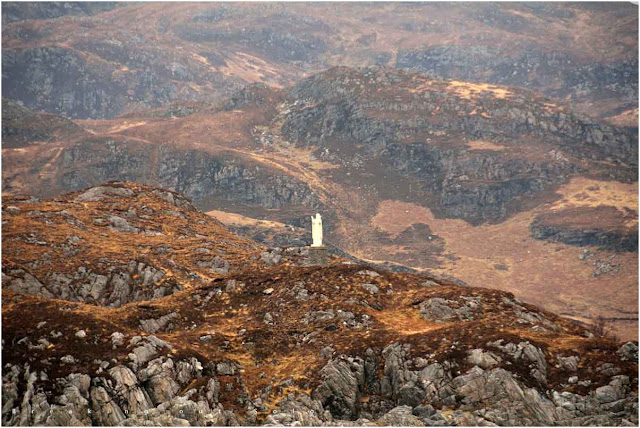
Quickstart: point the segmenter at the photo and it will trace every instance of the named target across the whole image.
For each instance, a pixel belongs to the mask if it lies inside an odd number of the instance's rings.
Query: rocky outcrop
[[[637,217],[637,212],[624,213],[613,207],[597,207],[595,208],[582,208],[567,209],[554,212],[544,213],[536,217],[530,226],[531,235],[537,239],[543,239],[583,247],[592,246],[615,251],[638,251],[638,232],[637,223],[633,224]]]
[[[619,167],[600,174],[626,181],[637,180],[636,145],[637,137],[634,132],[609,126],[558,108],[551,109],[529,92],[515,92],[505,97],[481,97],[458,92],[457,86],[446,81],[425,79],[421,90],[416,89],[419,85],[410,79],[411,73],[374,67],[360,70],[335,68],[302,81],[289,91],[282,129],[284,136],[302,146],[318,147],[316,153],[323,159],[357,171],[374,160],[380,160],[390,174],[398,174],[418,181],[423,187],[417,191],[425,195],[422,201],[442,216],[464,219],[473,223],[502,220],[517,209],[524,197],[531,197],[558,183],[564,183],[573,175],[583,170],[583,162],[569,161],[566,156],[557,157],[559,152],[586,161],[593,159],[616,163]],[[446,142],[455,136],[463,141],[484,140],[498,142],[506,147],[517,147],[522,137],[543,143],[555,155],[545,159],[515,158],[498,150],[473,150]],[[371,91],[372,86],[403,95],[394,100]],[[345,150],[356,153],[346,156],[342,154]],[[406,84],[413,88],[406,93]]]
[[[111,73],[115,71],[113,66],[89,63],[75,51],[59,47],[40,47],[29,49],[3,50],[3,83],[7,89],[4,96],[22,101],[27,107],[39,110],[44,110],[72,118],[113,117],[123,110],[125,101],[127,99],[126,86],[118,82],[111,82]],[[37,86],[31,83],[38,81]]]
[[[218,401],[219,381],[213,376],[204,377],[202,363],[194,358],[177,361],[162,355],[171,346],[153,336],[148,336],[143,339],[138,336],[131,339],[130,345],[135,347],[129,357],[130,363],[126,365],[115,365],[109,362],[104,362],[107,367],[112,366],[105,374],[97,373],[85,374],[73,373],[59,380],[59,395],[47,396],[42,391],[42,383],[48,379],[44,372],[30,372],[29,366],[21,367],[13,365],[3,373],[3,402],[2,417],[4,425],[101,425],[108,426],[121,425],[128,426],[145,424],[183,426],[202,426],[209,424],[224,425],[230,417]],[[22,387],[23,377],[27,380],[27,391],[21,402],[16,401],[15,388]],[[204,380],[203,386],[178,394],[183,387],[195,380]]]
[[[358,413],[357,409],[359,400],[364,382],[364,365],[362,359],[344,358],[343,359],[333,360],[322,369],[320,373],[323,379],[323,383],[314,392],[312,397],[319,400],[325,408],[329,410],[333,416],[339,419],[353,420],[357,418]]]
[[[104,306],[118,307],[126,303],[160,298],[173,293],[182,289],[182,285],[174,280],[164,279],[165,273],[157,268],[134,262],[105,274],[97,273],[80,266],[74,275],[52,273],[40,281],[22,269],[14,269],[3,272],[2,286],[7,289],[19,292],[50,298],[54,296],[71,301],[94,303]]]
[[[4,98],[2,100],[2,135],[4,147],[18,147],[27,146],[39,142],[50,142],[60,138],[83,135],[84,131],[79,126],[66,118],[50,114],[40,113],[32,111],[15,101]]]
[[[200,206],[211,206],[213,200],[225,200],[240,204],[259,205],[268,208],[278,208],[288,205],[318,206],[317,198],[306,183],[300,182],[291,176],[282,174],[267,174],[257,166],[245,166],[234,158],[220,157],[193,150],[185,150],[164,146],[157,149],[157,160],[153,170],[150,160],[151,153],[130,153],[131,146],[126,143],[112,140],[97,142],[88,141],[61,152],[59,167],[71,171],[61,176],[58,184],[61,188],[69,191],[81,189],[110,180],[121,179],[136,180],[153,184],[181,193]],[[107,147],[106,153],[98,157],[96,152],[96,142]],[[87,169],[79,169],[77,165],[87,165]]]
[[[302,28],[298,28],[298,32],[294,34],[281,30],[278,23],[282,15],[271,15],[270,28],[257,28],[250,30],[244,29],[240,30],[224,29],[196,23],[191,23],[179,26],[176,31],[179,37],[192,42],[236,43],[259,51],[264,58],[272,61],[313,62],[326,48],[325,42],[311,33]],[[302,25],[313,27],[313,23],[308,21]],[[203,22],[202,17],[198,21]]]
[[[56,18],[66,16],[91,16],[97,13],[111,10],[118,4],[115,2],[101,2],[97,3],[79,2],[40,2],[25,4],[9,2],[3,7],[2,18],[3,25],[24,20],[40,20]]]
[[[608,64],[585,64],[574,57],[561,52],[524,51],[512,56],[490,46],[476,46],[467,48],[455,46],[444,46],[417,50],[399,51],[395,66],[428,73],[442,78],[533,88],[550,96],[561,98],[571,95],[575,101],[582,100],[614,97],[630,101],[637,99],[638,89],[638,60],[621,61]]]
[[[614,231],[610,231],[598,229],[587,229],[577,230],[560,226],[550,226],[546,225],[541,221],[534,221],[530,227],[533,238],[544,240],[550,240],[554,242],[562,242],[566,244],[583,247],[592,246],[615,251],[638,251],[638,237],[637,233],[621,234]]]
[[[387,347],[382,353],[380,361],[384,363],[384,377],[376,379],[376,360],[370,360],[374,365],[364,369],[376,384],[368,390],[380,394],[363,404],[357,400],[359,392],[366,389],[361,360],[343,356],[329,362],[323,370],[323,384],[314,392],[327,403],[334,417],[349,416],[357,425],[379,413],[381,409],[393,407],[395,403],[402,404],[378,417],[377,423],[385,425],[438,425],[444,422],[454,425],[551,425],[555,424],[576,425],[599,423],[618,425],[632,423],[637,419],[637,404],[628,377],[614,376],[608,384],[585,395],[554,390],[541,393],[538,389],[526,386],[517,375],[500,367],[501,358],[489,351],[475,349],[469,352],[471,367],[465,372],[454,376],[453,361],[431,364],[421,369],[414,370],[407,353],[410,347],[397,344]],[[543,353],[530,343],[509,344],[501,349],[521,364],[531,363],[532,371],[544,385],[546,361]],[[429,404],[447,405],[450,410],[447,415]],[[326,399],[330,391],[336,401]],[[612,410],[611,402],[616,402],[617,410]],[[425,398],[429,405],[421,404]]]
[[[446,322],[456,318],[462,321],[466,321],[473,320],[480,308],[481,308],[480,299],[469,298],[466,302],[449,301],[441,298],[436,297],[420,303],[420,313],[423,318],[438,323]]]
[[[239,256],[260,264],[259,254],[264,249],[256,244],[233,235],[219,222],[196,209],[188,199],[172,191],[117,181],[45,201],[23,198],[5,199],[3,244],[13,256],[12,261],[2,265],[2,289],[48,298],[55,298],[110,307],[119,307],[127,303],[164,298],[191,285],[206,283],[211,278],[224,276],[238,268]],[[147,321],[143,329],[156,331],[168,327],[168,320],[156,320],[161,314],[140,318]]]
[[[358,426],[615,425],[637,424],[637,343],[618,344],[604,337],[589,338],[586,327],[532,307],[503,292],[457,285],[416,274],[393,273],[360,265],[302,267],[282,264],[236,272],[232,278],[216,279],[165,298],[119,309],[95,308],[83,304],[36,297],[5,289],[3,293],[3,339],[2,420],[5,425],[214,425]],[[378,288],[374,295],[362,288],[363,281]]]

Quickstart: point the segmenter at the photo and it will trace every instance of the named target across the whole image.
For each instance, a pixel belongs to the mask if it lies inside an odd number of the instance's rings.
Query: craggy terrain
[[[71,2],[38,2],[31,4],[4,2],[2,10],[3,59],[2,64],[3,96],[21,101],[28,107],[74,118],[109,118],[178,100],[217,101],[249,83],[264,83],[272,87],[288,86],[302,78],[337,65],[360,67],[379,65],[427,72],[434,76],[469,81],[525,87],[571,102],[579,110],[621,125],[636,126],[638,114],[638,5],[620,2],[590,3],[360,3],[188,3],[102,3],[93,5]]]
[[[3,148],[3,192],[50,197],[112,180],[125,179],[167,188],[187,195],[201,210],[210,211],[234,230],[271,246],[305,245],[310,214],[323,214],[327,245],[361,260],[414,269],[431,269],[476,285],[480,280],[554,312],[589,322],[602,315],[615,324],[619,335],[628,339],[637,336],[637,211],[637,129],[610,125],[576,112],[572,106],[525,89],[434,78],[429,75],[381,67],[359,69],[337,67],[305,79],[291,87],[277,90],[261,84],[250,85],[216,104],[183,101],[109,120],[74,120],[74,131],[45,130],[51,115],[34,112],[14,103],[5,103],[11,119],[2,125],[12,134],[11,146]]]
[[[638,343],[618,343],[603,331],[547,312],[479,280],[474,288],[438,275],[390,272],[332,257],[327,266],[307,266],[305,247],[269,248],[235,235],[177,193],[128,182],[111,182],[48,200],[16,195],[3,197],[2,336],[2,425],[372,425],[638,425]]]

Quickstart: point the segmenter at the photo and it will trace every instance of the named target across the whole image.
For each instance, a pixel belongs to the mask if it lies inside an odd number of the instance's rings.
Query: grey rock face
[[[637,76],[637,61],[617,62],[605,66],[590,64],[585,66],[568,55],[557,52],[543,52],[535,51],[523,52],[512,56],[503,54],[487,46],[477,46],[469,48],[449,46],[428,48],[424,50],[406,51],[398,52],[396,67],[409,68],[443,77],[469,81],[477,81],[528,87],[535,84],[538,90],[552,96],[564,96],[568,93],[573,94],[574,99],[587,99],[603,90],[616,92],[621,98],[638,92],[637,81],[630,76]],[[535,73],[536,82],[530,81],[531,73]],[[553,82],[564,82],[560,86],[549,84]]]
[[[111,337],[112,343],[115,346],[113,347],[123,345],[124,341],[124,334],[123,334],[119,332],[115,332],[109,337]]]
[[[410,426],[477,425],[481,426],[504,425],[626,425],[637,423],[637,382],[624,375],[612,376],[609,383],[583,395],[564,391],[549,390],[545,392],[526,386],[520,376],[495,365],[504,363],[496,353],[479,349],[468,351],[468,359],[478,364],[465,372],[456,374],[457,364],[450,361],[428,363],[429,355],[411,356],[410,345],[395,343],[378,352],[368,349],[365,360],[343,355],[330,359],[321,371],[322,382],[309,396],[303,393],[290,393],[279,400],[277,409],[265,418],[265,425]],[[229,388],[212,376],[199,383],[199,387],[184,389],[203,376],[204,366],[195,358],[175,360],[165,355],[169,346],[154,336],[138,337],[130,339],[130,345],[145,348],[148,344],[159,351],[152,359],[142,358],[137,365],[117,365],[109,370],[109,379],[76,373],[59,380],[61,387],[58,397],[48,397],[36,389],[36,383],[43,375],[8,364],[3,372],[3,399],[2,418],[5,425],[149,425],[217,425],[255,424],[258,410],[267,409],[260,398],[249,399],[244,419],[218,404],[221,388]],[[499,342],[490,345],[522,364],[531,364],[537,370],[540,365],[538,348],[526,342],[503,344]],[[224,376],[239,376],[235,361],[217,363],[217,372]],[[19,397],[17,383],[26,380],[24,396]],[[426,403],[447,407],[441,411]],[[294,385],[290,379],[281,385]],[[366,394],[369,400],[360,400]]]
[[[441,298],[432,298],[425,302],[420,305],[420,311],[422,316],[427,319],[438,322],[452,319],[456,317],[455,311],[449,306],[447,304],[446,300]]]
[[[107,116],[112,118],[124,105],[126,88],[119,84],[107,84],[110,90],[106,91],[100,85],[96,85],[94,81],[109,82],[112,67],[103,68],[89,64],[77,53],[70,49],[59,47],[40,47],[31,49],[18,49],[6,50],[3,56],[7,58],[4,70],[3,81],[13,88],[3,95],[13,99],[21,99],[29,108],[41,109],[64,114],[70,118]],[[30,83],[37,81],[42,84],[34,86]]]
[[[370,270],[363,270],[358,272],[357,271],[357,275],[364,275],[369,276],[374,278],[376,277],[380,277],[380,274],[374,271]]]
[[[224,275],[224,274],[228,273],[229,267],[229,262],[221,257],[217,256],[212,259],[205,261],[199,261],[195,264],[202,268],[207,268],[216,273]]]
[[[171,321],[174,318],[178,317],[178,313],[173,312],[156,319],[152,319],[140,320],[140,328],[144,331],[151,334],[164,330]]]
[[[264,425],[271,426],[318,426],[325,425],[332,422],[332,418],[330,413],[324,410],[322,404],[317,400],[313,400],[305,394],[298,394],[295,396],[291,395],[286,397],[278,403],[278,411],[266,418]]]
[[[266,251],[260,254],[260,256],[262,261],[268,266],[276,265],[280,263],[282,259],[282,255],[277,252],[271,251]]]
[[[444,299],[436,297],[437,298],[432,298],[420,304],[420,313],[423,318],[437,323],[441,323],[455,319],[466,321],[474,319],[475,314],[479,309],[479,302],[474,298],[470,298],[467,303],[461,303],[453,301],[448,301]]]
[[[362,284],[362,287],[370,293],[373,294],[377,294],[379,293],[379,289],[376,285],[372,284]]]
[[[490,352],[486,352],[481,349],[474,349],[469,352],[468,359],[469,363],[476,365],[483,369],[487,369],[495,366],[499,364],[501,360],[500,357]]]
[[[384,426],[425,426],[425,424],[418,418],[412,414],[412,408],[408,406],[398,406],[388,412],[377,420],[377,424]]]
[[[311,394],[337,419],[351,419],[351,425],[369,424],[362,418],[377,419],[377,424],[390,425],[442,425],[446,424],[475,425],[581,425],[588,421],[617,425],[622,423],[622,410],[627,409],[636,393],[629,394],[631,383],[626,376],[615,376],[610,383],[585,396],[564,392],[552,391],[544,395],[535,388],[527,387],[518,376],[496,365],[503,365],[502,359],[496,353],[477,349],[469,352],[469,361],[479,363],[467,372],[455,376],[450,362],[423,365],[417,357],[412,363],[408,358],[410,346],[394,343],[384,349],[381,356],[384,363],[383,377],[377,375],[375,352],[368,352],[366,361],[342,356],[329,361],[323,370],[323,383]],[[535,379],[535,373],[543,374],[546,368],[540,349],[527,342],[503,345],[499,343],[490,345],[498,348],[520,364],[528,364]],[[455,410],[447,416],[429,406],[421,405],[425,401],[445,405]],[[378,399],[362,405],[357,398],[365,389],[370,393],[380,394]],[[480,365],[486,366],[488,370],[483,370]],[[360,372],[365,376],[362,383]],[[383,403],[385,407],[376,407]]]
[[[576,356],[565,357],[561,356],[556,357],[560,366],[566,370],[572,372],[574,372],[578,370],[578,366],[580,358]]]
[[[497,348],[509,355],[517,361],[527,364],[530,369],[531,376],[537,380],[541,385],[545,385],[547,381],[547,362],[543,351],[539,348],[527,342],[521,342],[518,344],[509,343],[502,346],[503,339],[498,341],[489,343],[487,345]],[[562,360],[571,367],[575,364],[577,369],[577,360],[571,357],[566,360]]]
[[[135,336],[130,341],[130,345],[139,345],[127,356],[135,368],[139,367],[152,359],[155,355],[164,350],[166,353],[166,349],[172,349],[172,346],[154,336],[144,336],[146,337]]]
[[[3,275],[2,280],[3,284],[3,288],[28,294],[37,295],[48,298],[52,298],[55,296],[34,277],[30,274],[20,269],[15,269]]]
[[[20,269],[16,269],[6,272],[3,276],[3,287],[12,290],[49,298],[57,297],[68,300],[99,304],[105,306],[117,307],[132,301],[148,300],[165,296],[183,288],[178,282],[166,283],[171,285],[152,287],[152,285],[161,283],[165,275],[163,271],[152,266],[133,262],[134,270],[130,271],[128,266],[113,270],[107,276],[86,270],[83,266],[79,268],[75,275],[53,273],[41,281]],[[138,274],[134,279],[133,272]]]
[[[140,230],[134,226],[133,226],[125,219],[118,216],[112,215],[107,217],[111,225],[112,229],[119,232],[123,232],[138,233]]]
[[[320,372],[323,380],[322,384],[313,391],[312,398],[321,402],[324,408],[328,409],[335,418],[352,420],[357,418],[358,414],[358,402],[361,392],[361,388],[364,383],[364,369],[362,360],[355,358],[340,357],[339,359],[330,361]]]
[[[90,202],[101,201],[105,199],[114,198],[124,198],[133,196],[134,194],[133,190],[126,188],[122,187],[102,186],[98,186],[90,189],[76,197],[75,200],[81,202]]]
[[[91,408],[94,415],[94,419],[98,423],[105,426],[116,426],[125,419],[125,415],[120,407],[103,387],[99,386],[91,387],[90,395],[92,404]]]
[[[115,392],[118,398],[125,404],[125,408],[130,412],[135,413],[153,408],[153,404],[147,392],[140,387],[136,376],[129,368],[122,366],[118,366],[109,370],[109,374],[115,380]]]
[[[46,379],[45,373],[31,373],[27,364],[23,370],[13,365],[3,372],[3,401],[2,418],[5,425],[83,426],[92,425],[114,426],[119,425],[129,426],[156,425],[196,425],[203,426],[209,423],[227,425],[234,422],[235,416],[225,410],[218,402],[220,383],[212,376],[203,388],[191,389],[182,395],[177,395],[184,387],[202,376],[202,364],[196,359],[180,360],[175,365],[173,359],[162,356],[143,364],[139,371],[119,364],[110,369],[108,378],[75,373],[55,381],[60,385],[59,396],[48,396],[36,390],[36,381]],[[133,337],[131,344],[147,343],[159,348],[166,347],[165,343],[153,336],[143,337]],[[18,402],[17,383],[21,378],[26,380],[26,392]],[[310,406],[313,412],[322,409],[318,402]]]
[[[638,346],[632,342],[628,342],[621,347],[617,352],[623,360],[635,361],[636,363],[638,360]]]

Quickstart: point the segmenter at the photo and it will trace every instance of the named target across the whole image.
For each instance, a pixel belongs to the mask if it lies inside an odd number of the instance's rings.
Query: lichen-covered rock
[[[501,362],[501,358],[493,353],[484,351],[481,349],[474,349],[469,351],[469,355],[467,359],[470,364],[476,365],[483,369],[487,369],[493,367],[497,365]]]
[[[623,360],[635,361],[636,363],[638,360],[638,345],[632,342],[627,342],[616,352],[620,355]]]
[[[396,407],[388,412],[377,420],[377,424],[383,426],[425,426],[425,424],[418,418],[412,414],[412,408],[406,405]]]
[[[133,190],[126,188],[122,187],[110,186],[96,186],[84,192],[76,197],[75,200],[81,202],[92,202],[101,201],[108,198],[125,198],[133,196],[134,194]]]
[[[356,419],[358,414],[359,398],[361,394],[361,389],[364,382],[364,371],[363,362],[358,358],[341,357],[330,361],[326,366],[321,369],[320,374],[323,380],[321,385],[313,391],[312,398],[321,402],[323,406],[329,410],[334,418],[343,419]]]

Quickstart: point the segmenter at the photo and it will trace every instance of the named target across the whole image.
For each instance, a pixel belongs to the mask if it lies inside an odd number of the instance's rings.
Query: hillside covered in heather
[[[236,236],[175,193],[132,183],[112,182],[47,201],[24,197],[3,199],[3,409],[3,425],[259,425],[263,424],[346,425],[621,425],[637,423],[637,343],[619,343],[598,331],[527,304],[507,292],[467,286],[459,281],[426,274],[394,273],[333,257],[327,266],[308,266],[307,247],[268,248]]]

